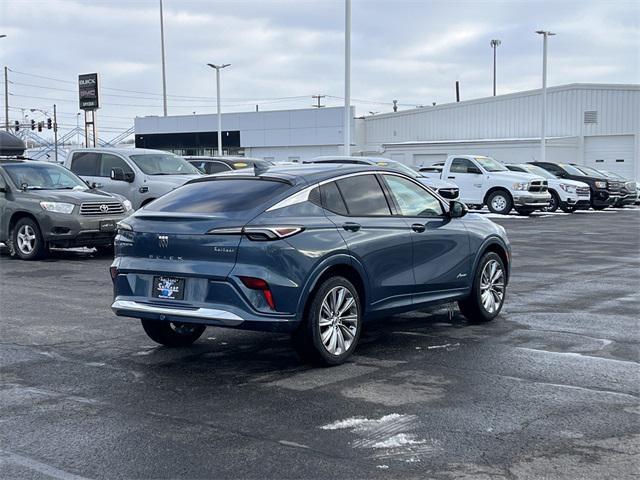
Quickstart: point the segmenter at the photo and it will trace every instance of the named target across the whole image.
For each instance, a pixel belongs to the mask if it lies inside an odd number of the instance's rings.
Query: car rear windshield
[[[173,212],[209,214],[235,212],[252,210],[264,204],[265,208],[270,205],[270,201],[290,188],[290,185],[283,182],[258,179],[225,179],[223,180],[214,180],[187,184],[165,195],[148,205],[144,210],[159,212]]]

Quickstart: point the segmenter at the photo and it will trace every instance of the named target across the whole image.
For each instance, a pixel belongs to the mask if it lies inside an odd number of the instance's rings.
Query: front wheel
[[[572,213],[576,211],[576,207],[567,205],[568,206],[564,206],[560,207],[563,212],[568,213]]]
[[[592,205],[592,209],[600,211],[605,209],[609,206],[607,205],[601,205],[595,206],[597,205]]]
[[[551,191],[551,198],[547,207],[544,208],[543,211],[548,212],[554,212],[559,208],[560,202],[559,196],[553,191]]]
[[[313,295],[311,303],[299,328],[293,335],[294,348],[303,360],[326,366],[341,365],[352,353],[355,349],[360,336],[362,324],[362,312],[358,291],[350,281],[343,277],[333,277],[324,281]]]
[[[48,247],[43,238],[39,227],[36,221],[31,218],[24,217],[17,222],[12,232],[10,249],[12,254],[17,255],[20,259],[27,260],[34,260],[42,258],[48,253]]]
[[[511,195],[505,190],[496,190],[489,195],[486,202],[489,209],[492,213],[500,214],[505,215],[509,213],[513,207],[513,203]]]
[[[185,347],[194,343],[202,334],[205,330],[205,326],[179,322],[170,322],[142,319],[141,322],[146,334],[153,340],[158,343],[168,347]]]
[[[526,216],[530,216],[533,212],[535,210],[523,208],[516,208],[516,210],[519,215]]]
[[[481,323],[493,320],[500,312],[502,308],[506,291],[506,270],[502,258],[497,254],[493,252],[487,252],[481,259],[478,265],[475,275],[470,296],[458,302],[460,310],[465,317],[472,323]]]

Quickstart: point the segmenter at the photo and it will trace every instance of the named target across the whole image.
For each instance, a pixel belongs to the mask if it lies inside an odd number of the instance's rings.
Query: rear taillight
[[[110,276],[114,282],[117,277],[119,272],[117,267],[115,266],[111,266],[109,270],[110,270]]]
[[[244,235],[251,240],[258,241],[264,241],[281,239],[293,236],[303,231],[304,227],[292,226],[263,226],[259,227],[246,227],[242,230]]]
[[[271,309],[275,311],[275,304],[274,300],[273,295],[268,284],[265,280],[258,278],[252,277],[240,276],[239,278],[246,287],[252,290],[262,291],[265,300]]]

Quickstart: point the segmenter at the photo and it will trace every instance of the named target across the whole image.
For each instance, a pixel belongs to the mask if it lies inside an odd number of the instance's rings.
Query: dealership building
[[[352,154],[357,155],[377,155],[401,161],[409,165],[429,165],[445,159],[450,154],[474,154],[489,155],[505,163],[534,161],[540,159],[541,103],[541,90],[533,90],[510,94],[369,116],[352,120]],[[586,84],[572,84],[547,88],[547,160],[582,164],[616,172],[628,178],[640,180],[640,85]],[[319,155],[342,154],[344,116],[342,108],[314,108],[310,109],[236,113],[223,114],[223,146],[227,153],[285,161],[301,161]],[[191,155],[211,155],[217,146],[216,114],[135,118],[136,147],[160,148]]]

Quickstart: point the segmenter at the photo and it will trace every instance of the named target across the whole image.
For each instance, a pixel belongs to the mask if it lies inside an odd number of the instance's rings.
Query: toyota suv
[[[105,191],[122,195],[132,203],[134,210],[142,207],[187,182],[202,175],[197,168],[192,165],[181,157],[169,152],[147,149],[86,148],[70,151],[65,162],[65,166],[90,184],[95,185]]]

